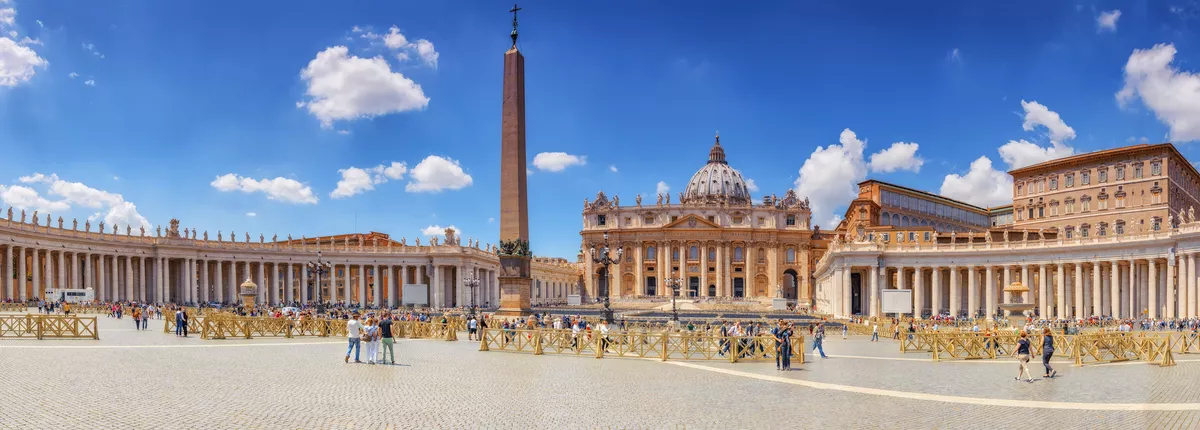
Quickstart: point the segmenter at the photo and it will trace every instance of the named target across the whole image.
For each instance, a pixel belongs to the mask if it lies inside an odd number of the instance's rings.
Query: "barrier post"
[[[488,328],[479,328],[480,338],[480,347],[479,351],[489,351],[487,340],[487,332]]]
[[[667,361],[668,355],[668,348],[667,343],[669,339],[667,333],[663,332],[660,336],[661,336],[661,351],[662,353],[661,357],[661,361]],[[687,340],[686,337],[684,340],[686,345]],[[687,356],[685,348],[685,357]]]
[[[534,355],[542,355],[544,351],[543,349],[542,334],[540,329],[534,332],[533,346],[534,348]]]

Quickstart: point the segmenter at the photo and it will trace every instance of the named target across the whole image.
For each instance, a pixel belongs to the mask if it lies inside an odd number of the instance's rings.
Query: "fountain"
[[[1010,301],[1007,303],[1000,304],[1000,308],[1006,312],[1011,327],[1022,327],[1025,325],[1026,313],[1034,308],[1036,304],[1025,301],[1025,294],[1031,290],[1021,282],[1014,282],[1003,288],[1003,291],[1010,293]]]

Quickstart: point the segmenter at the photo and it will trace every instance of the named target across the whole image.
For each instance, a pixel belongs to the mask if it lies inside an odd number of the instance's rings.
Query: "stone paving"
[[[151,330],[134,332],[131,321],[100,318],[101,340],[0,340],[0,429],[163,428],[195,429],[252,428],[797,428],[982,428],[1029,425],[1058,428],[1194,428],[1200,426],[1200,355],[1177,355],[1178,367],[1162,368],[1139,362],[1078,368],[1059,361],[1060,378],[1025,383],[1012,380],[1017,368],[1012,360],[932,363],[926,354],[901,354],[890,339],[875,344],[860,338],[827,341],[828,360],[813,358],[792,372],[776,372],[772,363],[685,362],[481,352],[473,341],[400,340],[398,366],[343,364],[344,339],[309,338],[205,341],[162,333],[162,321],[152,321]],[[1031,369],[1040,376],[1040,362]]]

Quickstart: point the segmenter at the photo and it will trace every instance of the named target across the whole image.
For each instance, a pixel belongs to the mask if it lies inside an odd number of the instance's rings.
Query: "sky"
[[[858,181],[879,179],[990,207],[1011,202],[1011,169],[1064,156],[1145,142],[1174,142],[1188,159],[1200,159],[1200,0],[1139,2],[997,2],[792,1],[734,2],[696,1],[522,2],[518,48],[525,54],[531,248],[538,255],[574,259],[580,245],[582,203],[602,190],[629,203],[664,191],[676,196],[705,161],[718,130],[730,164],[751,180],[755,197],[795,191],[812,202],[813,224],[830,227],[856,195]],[[494,244],[499,234],[499,163],[503,54],[510,47],[511,2],[337,2],[131,1],[0,0],[0,204],[84,223],[154,228],[174,219],[201,232],[286,238],[373,231],[424,241],[452,225],[466,238]]]

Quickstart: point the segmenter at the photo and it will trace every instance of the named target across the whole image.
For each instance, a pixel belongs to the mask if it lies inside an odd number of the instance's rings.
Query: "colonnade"
[[[1003,291],[1004,286],[1019,281],[1030,289],[1025,298],[1026,303],[1034,303],[1039,317],[1054,319],[1076,319],[1093,317],[1142,318],[1198,318],[1197,299],[1200,295],[1200,271],[1197,267],[1200,252],[1189,252],[1176,255],[1150,256],[1008,263],[916,264],[895,264],[882,257],[878,264],[834,266],[831,278],[833,290],[838,293],[836,308],[843,315],[863,315],[882,316],[881,291],[885,289],[912,289],[913,309],[925,316],[942,315],[968,317],[997,314],[1000,303],[1009,302],[1009,294]]]

